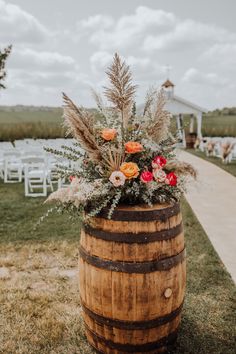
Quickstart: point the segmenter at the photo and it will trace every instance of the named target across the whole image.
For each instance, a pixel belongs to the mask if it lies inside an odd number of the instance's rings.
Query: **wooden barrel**
[[[164,353],[170,345],[174,343],[176,339],[185,292],[186,276],[185,251],[182,218],[179,203],[172,205],[155,205],[151,208],[143,206],[121,206],[116,209],[111,220],[106,219],[107,213],[103,212],[99,217],[93,218],[89,224],[84,226],[81,232],[79,269],[80,277],[80,295],[87,338],[90,344],[100,353],[112,354],[133,353]]]
[[[197,138],[197,134],[195,133],[190,133],[186,135],[186,148],[193,149]]]

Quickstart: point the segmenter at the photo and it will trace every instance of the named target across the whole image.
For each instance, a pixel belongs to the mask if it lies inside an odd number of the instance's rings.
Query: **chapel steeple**
[[[169,98],[172,98],[174,94],[174,86],[175,86],[168,78],[162,85],[162,86],[167,94],[168,99]]]

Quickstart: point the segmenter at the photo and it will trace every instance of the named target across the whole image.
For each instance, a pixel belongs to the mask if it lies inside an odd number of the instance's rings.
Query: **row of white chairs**
[[[36,140],[27,139],[20,141],[15,141],[14,146],[9,142],[0,143],[0,178],[2,178],[5,183],[11,183],[22,182],[24,179],[25,191],[25,196],[32,196],[37,197],[42,196],[46,196],[49,188],[52,192],[53,190],[66,185],[68,182],[58,176],[56,165],[59,164],[73,169],[77,168],[76,163],[71,163],[67,160],[63,158],[56,158],[51,154],[45,152],[43,147],[46,146],[56,149],[60,148],[62,145],[73,146],[73,141],[68,139]]]
[[[212,137],[207,137],[203,139],[202,139],[197,147],[199,149],[207,155],[205,156],[212,156],[216,157],[221,158],[223,162],[228,163],[232,162],[232,161],[236,160],[236,138],[228,137],[216,137],[210,138]],[[228,151],[229,152],[225,153],[227,147],[228,147]]]

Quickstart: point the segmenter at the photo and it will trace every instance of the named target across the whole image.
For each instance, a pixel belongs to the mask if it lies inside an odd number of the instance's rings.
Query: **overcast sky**
[[[24,104],[61,106],[61,91],[64,91],[78,103],[87,106],[93,105],[90,93],[90,86],[101,91],[104,84],[104,71],[116,51],[124,57],[132,68],[135,81],[138,85],[137,102],[141,102],[146,89],[151,85],[159,86],[167,77],[166,65],[171,66],[170,79],[174,82],[176,94],[208,109],[225,106],[236,106],[236,0],[142,0],[42,0],[38,1],[26,0],[0,0],[0,48],[13,43],[13,51],[7,65],[8,75],[6,83],[8,88],[0,93],[0,105]]]

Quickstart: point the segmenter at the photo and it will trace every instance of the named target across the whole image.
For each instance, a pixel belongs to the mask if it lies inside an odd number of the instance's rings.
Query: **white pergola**
[[[174,94],[174,85],[168,78],[162,86],[166,93],[167,97],[166,109],[176,118],[178,132],[184,146],[186,146],[184,129],[183,126],[183,115],[186,114],[191,115],[190,129],[190,133],[194,132],[193,131],[194,125],[194,119],[198,120],[197,121],[197,135],[200,139],[202,136],[202,113],[207,111],[205,109]]]

